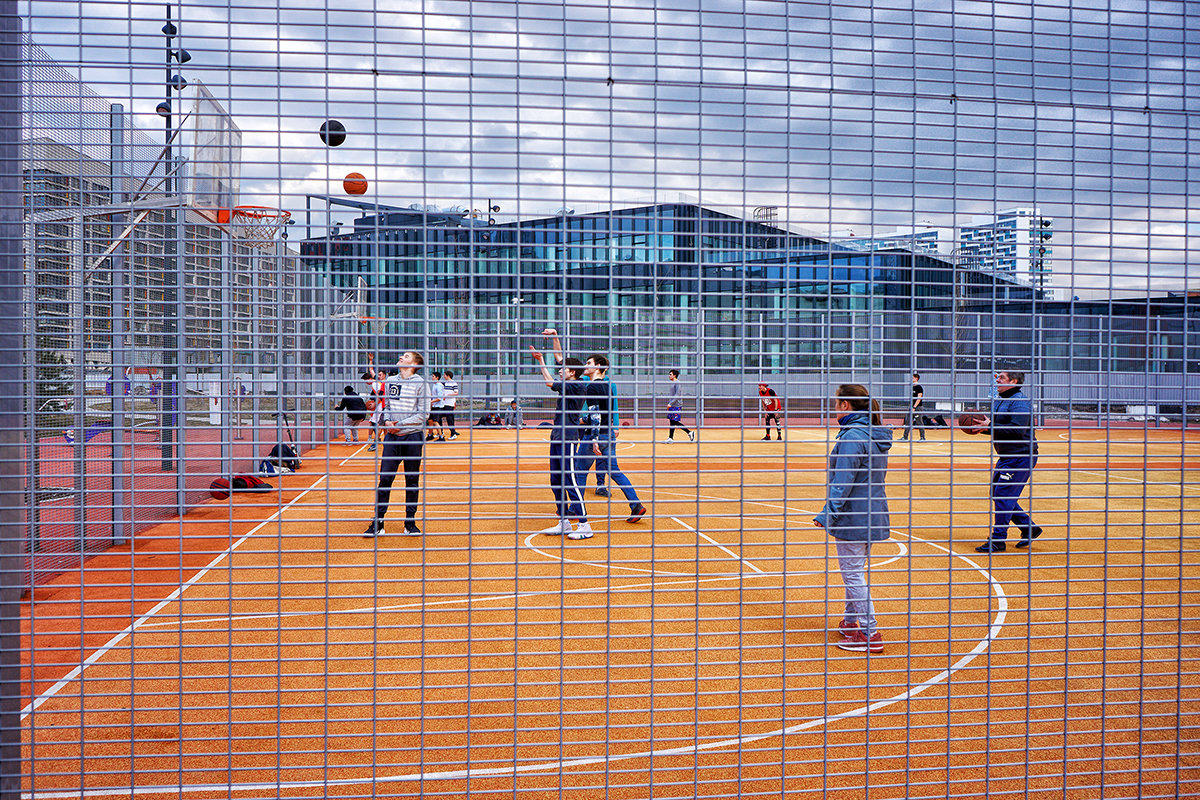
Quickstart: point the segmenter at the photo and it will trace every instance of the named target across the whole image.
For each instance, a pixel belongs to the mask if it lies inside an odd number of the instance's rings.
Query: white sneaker
[[[696,438],[694,432],[690,431],[689,431],[687,435],[688,435],[691,442],[695,442]]]
[[[668,444],[673,443],[674,439],[668,438],[660,441],[663,444]]]
[[[562,519],[553,526],[542,530],[541,533],[552,536],[561,535],[565,533],[569,534],[572,530],[569,520]]]
[[[578,540],[592,538],[594,534],[590,526],[587,522],[580,522],[574,531],[567,533],[567,538],[573,540]]]

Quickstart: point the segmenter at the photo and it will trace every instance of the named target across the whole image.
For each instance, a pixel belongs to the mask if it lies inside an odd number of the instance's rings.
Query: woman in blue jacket
[[[887,456],[892,444],[892,430],[881,422],[879,401],[870,399],[867,389],[857,383],[838,386],[835,396],[835,410],[841,427],[829,457],[827,499],[821,513],[813,520],[834,538],[846,596],[844,617],[839,626],[841,638],[837,645],[843,650],[883,652],[883,637],[875,626],[874,608],[870,597],[867,567],[872,543],[890,538],[890,518],[885,491]]]

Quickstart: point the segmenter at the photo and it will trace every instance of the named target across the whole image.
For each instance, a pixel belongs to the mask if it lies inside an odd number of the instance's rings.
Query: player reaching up
[[[564,360],[556,330],[548,327],[542,334],[551,337],[555,360],[563,364],[560,370],[560,379],[556,379],[547,366],[543,354],[531,346],[532,357],[538,363],[547,387],[559,395],[550,436],[549,460],[551,489],[554,495],[559,519],[557,524],[541,531],[548,535],[564,535],[573,540],[592,538],[593,532],[588,522],[580,488],[576,484],[574,461],[581,428],[580,419],[588,386],[578,379],[582,372],[583,365],[578,359],[570,358]],[[570,519],[577,519],[580,523],[573,530]]]
[[[428,384],[418,371],[423,364],[423,357],[415,351],[406,351],[399,359],[395,375],[383,379],[386,402],[379,421],[380,438],[383,445],[373,519],[362,535],[366,539],[384,535],[384,521],[389,505],[392,484],[402,465],[404,470],[406,510],[404,535],[421,536],[415,520],[419,494],[419,481],[426,423],[430,410],[430,397]]]

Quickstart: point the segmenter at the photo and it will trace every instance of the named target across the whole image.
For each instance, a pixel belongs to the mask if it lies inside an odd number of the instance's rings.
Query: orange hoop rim
[[[241,217],[255,221],[276,220],[282,224],[291,218],[291,212],[285,210],[259,205],[241,205],[233,208],[231,217]]]

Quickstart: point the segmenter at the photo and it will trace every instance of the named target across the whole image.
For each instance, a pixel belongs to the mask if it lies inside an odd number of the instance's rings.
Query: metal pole
[[[127,280],[126,245],[122,242],[112,256],[112,335],[110,364],[112,429],[111,459],[112,469],[112,541],[114,545],[122,544],[128,539],[125,524],[126,478],[129,452],[125,441],[126,413],[126,390],[125,369],[131,366],[127,340],[126,320],[127,304],[126,284]],[[111,202],[115,205],[125,202],[125,186],[124,111],[120,103],[110,106],[110,176]]]
[[[159,396],[160,409],[161,471],[170,472],[175,469],[174,456],[174,423],[177,418],[171,414],[172,404],[176,402],[176,381],[167,380],[178,375],[173,371],[169,376],[168,369],[175,355],[170,346],[170,325],[163,325],[169,329],[164,331],[162,360],[163,366]],[[167,111],[164,115],[165,141],[163,160],[164,178],[164,194],[168,197],[172,196],[176,185],[173,176],[174,160],[172,138],[173,118],[170,103],[170,65],[172,37],[168,31],[171,27],[171,8],[169,3],[164,5],[166,23],[164,27],[165,43],[165,71],[164,86],[166,90]],[[178,212],[166,211],[167,220],[172,219],[172,214]],[[174,322],[177,333],[178,320]],[[167,240],[164,236],[164,246]]]
[[[0,799],[15,800],[21,796],[23,772],[30,767],[21,759],[22,731],[20,713],[24,688],[21,679],[21,599],[24,568],[22,544],[33,520],[26,516],[25,483],[33,477],[22,473],[25,441],[22,434],[26,427],[23,403],[29,400],[31,383],[26,380],[24,363],[37,351],[31,347],[24,358],[0,358],[0,555]],[[24,133],[21,116],[21,68],[20,18],[16,0],[1,0],[0,5],[0,197],[7,198],[0,206],[0,350],[14,355],[24,352],[25,325],[32,325],[32,318],[22,313],[25,275],[23,253],[23,212],[19,201],[22,189],[22,170],[19,141]]]

